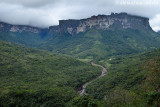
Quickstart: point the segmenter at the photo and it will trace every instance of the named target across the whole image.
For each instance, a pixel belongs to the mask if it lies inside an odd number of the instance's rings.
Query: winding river
[[[102,72],[101,75],[100,75],[94,79],[82,85],[81,89],[82,90],[78,91],[80,95],[87,95],[87,92],[86,94],[85,90],[88,85],[89,84],[94,81],[97,80],[97,79],[102,77],[107,74],[107,69],[101,65],[95,64],[92,62],[91,61],[91,65],[95,66],[100,67],[102,68]]]

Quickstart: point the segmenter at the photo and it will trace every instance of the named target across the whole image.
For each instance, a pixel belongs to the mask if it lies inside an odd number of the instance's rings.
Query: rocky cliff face
[[[17,25],[13,25],[1,22],[0,23],[0,31],[9,32],[19,32],[17,33],[28,32],[38,34],[43,33],[41,32],[45,30],[46,29],[42,29],[34,27],[29,26]]]
[[[82,32],[84,32],[92,28],[104,30],[108,30],[125,29],[129,29],[127,28],[134,29],[138,29],[142,30],[151,29],[150,25],[149,24],[149,19],[147,18],[136,16],[129,15],[126,13],[119,13],[121,14],[115,13],[110,14],[112,15],[103,15],[93,16],[90,18],[78,20],[60,20],[59,23],[59,30],[56,31],[58,31],[68,33],[72,35],[74,35],[78,34]],[[54,28],[55,30],[54,26],[52,29]]]
[[[50,26],[49,29],[42,29],[34,27],[18,25],[12,25],[1,22],[0,23],[0,31],[11,32],[18,32],[20,33],[26,31],[24,32],[29,32],[37,34],[55,33],[56,32],[64,33],[68,33],[72,35],[73,36],[78,34],[82,32],[82,33],[87,31],[88,30],[93,28],[103,30],[111,30],[122,29],[126,29],[130,28],[130,29],[151,30],[151,28],[149,24],[149,19],[147,18],[136,16],[130,15],[126,13],[113,13],[110,15],[103,15],[93,16],[90,18],[78,20],[68,19],[70,20],[61,20],[59,21],[59,25],[55,26]]]

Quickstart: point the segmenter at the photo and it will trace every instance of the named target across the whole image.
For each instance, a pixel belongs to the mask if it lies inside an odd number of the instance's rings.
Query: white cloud
[[[150,23],[152,27],[155,31],[159,31],[160,29],[160,14],[157,15],[153,18],[150,20]]]
[[[160,10],[160,6],[157,4],[160,4],[160,0],[141,0],[138,5],[138,0],[100,0],[96,1],[90,0],[0,0],[0,20],[6,22],[14,24],[24,24],[41,27],[49,27],[47,26],[58,24],[58,20],[61,19],[70,19],[70,18],[74,19],[74,18],[78,19],[85,18],[89,17],[93,15],[104,14],[109,14],[112,12],[125,12],[136,15],[148,17],[151,19],[150,23],[154,30],[160,30],[160,22],[159,18]],[[119,3],[126,1],[127,1],[127,3],[121,4]]]

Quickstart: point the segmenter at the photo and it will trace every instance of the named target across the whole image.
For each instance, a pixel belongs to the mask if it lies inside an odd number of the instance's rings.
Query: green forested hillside
[[[0,31],[0,40],[1,40],[13,43],[24,45],[24,46],[35,47],[37,46],[38,48],[38,45],[48,39],[46,38],[50,38],[49,37],[48,35],[42,35],[34,33],[28,32],[20,32],[22,33],[14,32],[6,32]]]
[[[90,59],[98,60],[100,61],[113,56],[122,55],[127,55],[129,54],[142,52],[160,47],[160,35],[152,31],[145,31],[128,29],[124,30],[108,31],[110,30],[100,30],[92,29],[88,31],[75,36],[72,36],[68,34],[61,34],[53,35],[53,38],[45,42],[40,45],[40,48],[45,49],[58,53],[66,54],[75,56],[79,58],[92,60]]]
[[[128,29],[118,30],[118,29],[114,31],[110,30],[104,30],[90,29],[90,30],[83,33],[77,34],[79,35],[72,36],[69,34],[64,33],[60,32],[61,33],[51,32],[42,36],[32,33],[25,32],[19,33],[14,33],[6,32],[8,33],[0,32],[0,39],[3,40],[14,43],[21,44],[27,46],[54,52],[55,53],[65,54],[74,56],[81,59],[101,61],[103,60],[104,61],[113,56],[125,55],[142,52],[155,49],[160,47],[160,35],[155,32],[151,30],[138,30]]]
[[[155,50],[155,51],[137,55],[132,55],[124,57],[119,57],[112,60],[108,63],[112,64],[108,69],[108,74],[102,78],[101,78],[88,85],[87,90],[88,94],[93,96],[97,99],[105,100],[104,101],[104,105],[102,106],[124,106],[128,107],[129,106],[138,107],[142,107],[151,106],[156,107],[160,106],[160,55],[160,49]]]
[[[76,91],[82,84],[96,77],[101,74],[101,69],[79,61],[70,57],[66,56],[52,54],[48,52],[32,49],[19,46],[0,41],[0,97],[0,106],[5,106],[3,107],[10,106],[30,106],[34,107],[45,106],[63,106],[69,101],[78,95]]]

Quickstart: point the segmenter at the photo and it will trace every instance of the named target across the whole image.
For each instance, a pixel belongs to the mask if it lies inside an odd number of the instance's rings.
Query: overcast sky
[[[65,19],[78,19],[90,17],[94,15],[103,14],[108,15],[112,12],[127,12],[127,13],[146,17],[150,18],[150,23],[152,27],[155,31],[160,30],[160,0],[0,0],[0,21],[7,22],[7,23],[25,25],[30,25],[40,27],[47,27],[51,25],[56,25],[58,24],[58,20]]]

